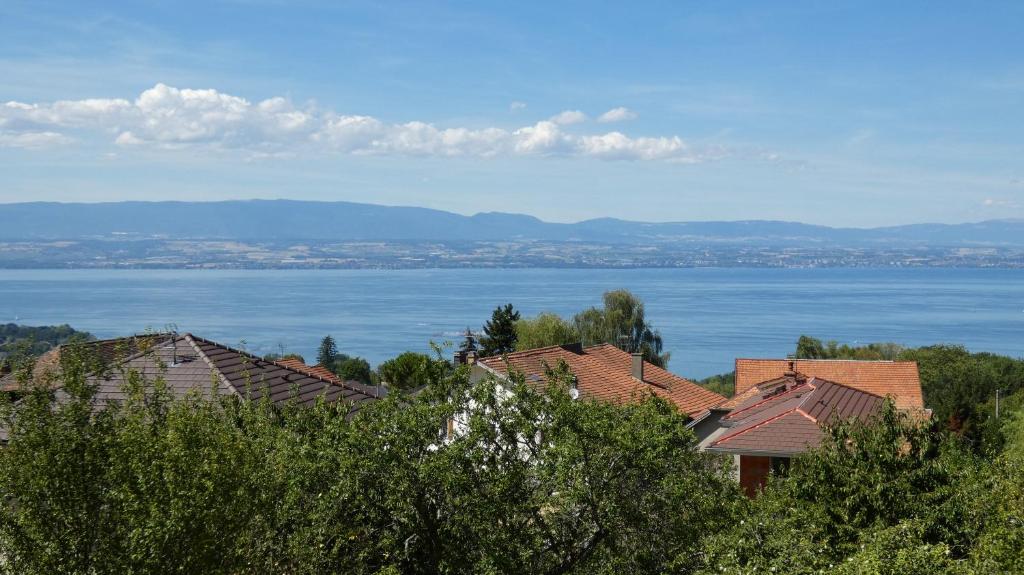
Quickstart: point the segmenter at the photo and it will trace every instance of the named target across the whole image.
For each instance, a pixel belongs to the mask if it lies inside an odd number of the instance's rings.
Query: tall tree
[[[574,316],[574,323],[584,345],[593,345],[603,343],[613,344],[627,351],[642,353],[645,360],[660,367],[666,367],[670,354],[663,351],[663,342],[660,333],[652,328],[646,320],[643,301],[627,290],[622,289],[606,292],[603,297],[603,309],[591,308]]]
[[[515,327],[517,337],[516,350],[523,350],[556,345],[563,345],[580,341],[579,335],[574,326],[556,314],[545,311],[534,318],[524,318],[516,322]]]
[[[515,323],[520,320],[520,313],[514,309],[512,304],[508,303],[504,306],[499,306],[492,312],[492,318],[483,326],[484,336],[481,340],[481,355],[485,357],[510,353],[515,350],[517,337]]]
[[[338,349],[335,340],[331,335],[327,335],[322,340],[319,347],[317,358],[317,363],[329,369],[333,370],[339,355]]]

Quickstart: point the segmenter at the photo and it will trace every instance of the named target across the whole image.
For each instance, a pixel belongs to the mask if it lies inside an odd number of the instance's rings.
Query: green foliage
[[[926,406],[933,408],[935,420],[968,438],[980,451],[988,448],[983,443],[987,426],[994,425],[994,401],[997,388],[1005,397],[1024,389],[1024,360],[987,353],[971,353],[961,346],[938,345],[907,350],[900,355],[900,359],[918,362]]]
[[[297,353],[268,353],[263,356],[263,359],[269,361],[277,361],[290,359],[294,359],[299,361],[305,363],[305,360],[303,356]]]
[[[660,333],[652,328],[646,320],[643,302],[627,290],[616,290],[607,292],[603,296],[603,309],[591,308],[576,315],[572,321],[584,345],[609,343],[631,352],[641,352],[645,360],[660,367],[666,366],[670,356],[667,352],[663,352],[663,343]]]
[[[841,344],[833,340],[824,343],[819,339],[804,335],[800,335],[796,348],[795,357],[799,359],[842,359],[865,360],[895,360],[907,349],[903,346],[895,343],[872,343],[862,346],[850,346],[846,344]]]
[[[347,406],[282,407],[197,391],[183,399],[171,399],[161,378],[150,382],[132,373],[122,403],[100,404],[86,377],[93,367],[72,361],[63,370],[58,402],[48,387],[38,386],[18,405],[5,404],[2,416],[11,441],[0,453],[0,572],[26,574],[57,573],[601,573],[687,571],[698,561],[702,535],[723,528],[721,510],[740,498],[736,487],[712,459],[696,451],[684,417],[664,401],[654,398],[624,407],[571,399],[566,368],[560,366],[550,374],[550,387],[542,394],[520,381],[500,389],[492,379],[470,385],[467,368],[453,370],[417,396],[394,394],[347,417]],[[458,417],[461,432],[446,440],[438,438],[444,421]]]
[[[333,367],[339,358],[339,353],[336,342],[331,335],[327,335],[322,340],[318,349],[317,359],[317,363],[333,371]]]
[[[516,349],[521,350],[580,342],[585,346],[608,343],[629,351],[642,353],[646,361],[661,367],[666,367],[671,354],[663,351],[663,342],[660,334],[646,321],[643,302],[627,290],[607,291],[603,297],[603,308],[590,308],[575,315],[571,323],[552,313],[543,313],[532,319],[522,319],[516,322],[515,327],[517,338]]]
[[[369,384],[373,383],[373,372],[367,360],[359,357],[350,357],[341,353],[338,358],[334,363],[332,371],[344,381],[354,381]]]
[[[573,326],[556,314],[544,312],[533,318],[525,318],[515,322],[516,338],[516,350],[524,350],[557,345],[564,345],[581,341],[579,335]]]
[[[485,357],[510,353],[516,349],[516,322],[520,320],[520,313],[514,309],[511,303],[498,307],[492,312],[492,317],[484,326],[483,330],[485,335],[481,340],[481,355]]]
[[[327,335],[322,340],[318,350],[317,363],[330,371],[345,381],[354,381],[368,384],[372,384],[375,375],[368,362],[364,358],[350,356],[339,352],[333,336]]]
[[[404,352],[398,356],[382,363],[378,368],[378,373],[380,381],[391,389],[407,391],[430,385],[437,385],[450,373],[452,366],[450,362],[440,358],[435,359],[427,355],[413,352]]]
[[[78,341],[87,341],[95,339],[93,335],[89,333],[75,330],[66,324],[55,326],[25,326],[12,323],[0,324],[0,375],[12,371],[19,360],[37,357],[50,350],[63,344]]]
[[[702,386],[727,398],[732,397],[735,393],[735,371],[716,375],[700,380],[698,383]]]
[[[987,519],[993,500],[991,464],[963,448],[958,440],[912,420],[887,403],[880,415],[870,424],[844,423],[833,427],[821,447],[795,460],[788,477],[773,479],[762,495],[748,506],[738,526],[708,538],[709,572],[740,573],[767,572],[798,573],[837,572],[848,573],[956,573],[971,558],[976,545],[988,527]]]

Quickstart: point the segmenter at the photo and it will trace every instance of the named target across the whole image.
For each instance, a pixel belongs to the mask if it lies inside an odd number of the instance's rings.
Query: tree
[[[62,399],[56,403],[49,389],[39,385],[19,404],[4,403],[0,415],[11,440],[0,452],[0,573],[339,573],[646,573],[688,570],[699,555],[701,537],[725,527],[722,511],[739,492],[710,456],[697,451],[685,417],[665,401],[654,397],[626,406],[576,401],[569,394],[569,371],[556,365],[542,391],[524,382],[470,381],[467,368],[449,370],[438,382],[415,396],[396,394],[364,406],[352,417],[346,404],[283,405],[197,392],[175,400],[161,378],[130,377],[121,402],[97,405],[84,365],[61,369]],[[438,440],[439,423],[455,417],[464,421],[464,431],[446,441]]]
[[[424,354],[412,352],[405,352],[382,363],[377,369],[380,381],[390,389],[406,391],[437,383],[450,371],[451,367],[449,362],[440,358],[436,359]]]
[[[481,340],[481,355],[485,357],[510,353],[515,350],[517,337],[515,323],[520,320],[520,313],[514,309],[511,303],[504,306],[499,306],[492,312],[492,317],[484,326],[483,330],[485,335]]]
[[[803,359],[826,359],[825,350],[821,340],[805,335],[801,335],[798,340],[795,354],[796,358]]]
[[[643,354],[645,360],[659,367],[666,367],[670,355],[663,351],[663,342],[660,333],[652,328],[646,320],[643,302],[627,290],[613,290],[605,293],[603,297],[603,309],[591,308],[574,316],[574,325],[581,338],[584,345],[608,343],[630,352],[638,352]]]
[[[578,333],[574,327],[555,313],[544,312],[533,318],[521,319],[515,323],[516,339],[516,350],[523,350],[558,345],[564,345],[579,342],[580,338]]]
[[[335,340],[331,335],[327,335],[322,340],[319,347],[317,357],[317,363],[332,371],[335,363],[338,359],[339,353]]]
[[[351,357],[341,354],[335,364],[335,374],[345,381],[354,381],[366,384],[371,384],[373,379],[373,373],[367,360],[360,357]]]

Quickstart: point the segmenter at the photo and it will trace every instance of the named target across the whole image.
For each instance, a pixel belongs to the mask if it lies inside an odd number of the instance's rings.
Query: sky
[[[201,200],[280,198],[424,206],[469,214],[488,211],[527,213],[550,221],[576,221],[598,217],[653,221],[777,219],[856,227],[1024,218],[1024,2],[509,2],[332,2],[256,0],[103,2],[0,1],[0,202],[48,201]]]

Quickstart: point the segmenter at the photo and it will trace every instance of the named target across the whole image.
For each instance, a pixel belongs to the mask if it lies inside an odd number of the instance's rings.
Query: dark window
[[[781,476],[787,474],[790,463],[790,458],[786,457],[770,457],[770,467],[773,474]]]

